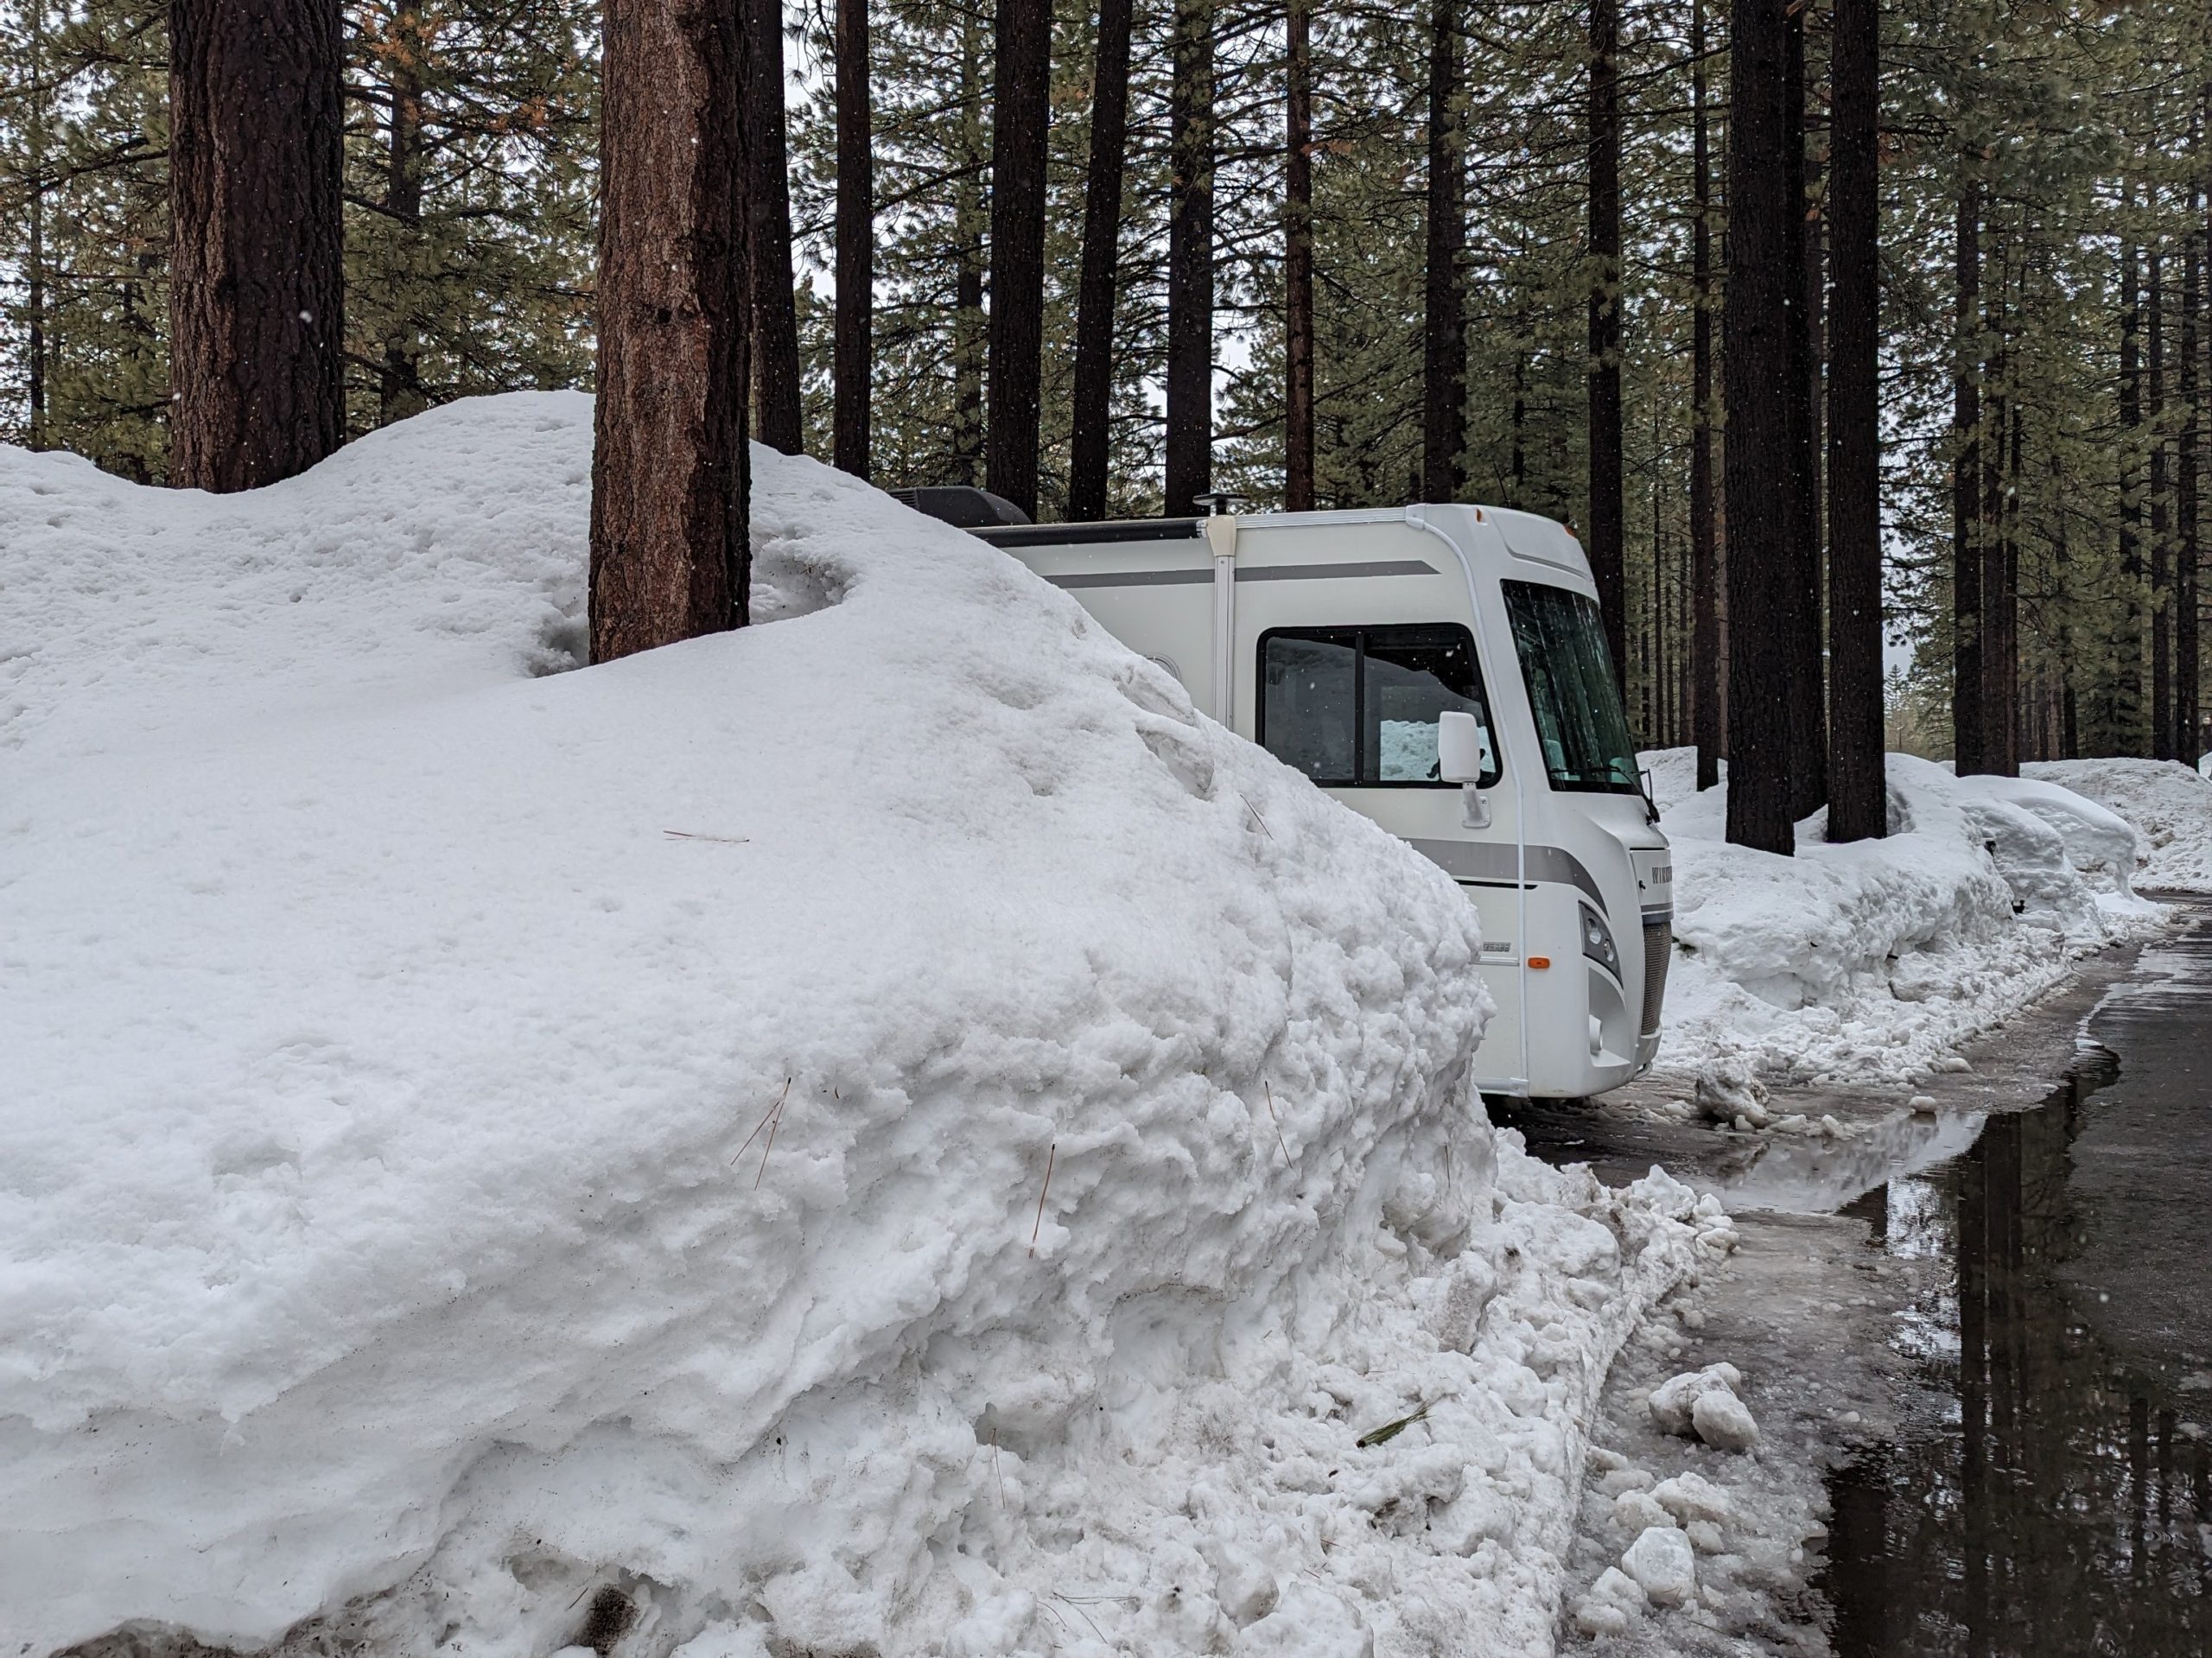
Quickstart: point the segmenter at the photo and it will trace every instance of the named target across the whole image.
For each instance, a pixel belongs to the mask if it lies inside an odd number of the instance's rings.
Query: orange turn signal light
[[[1546,969],[1550,967],[1551,962],[1548,956],[1535,956],[1528,958],[1528,966],[1534,969]]]

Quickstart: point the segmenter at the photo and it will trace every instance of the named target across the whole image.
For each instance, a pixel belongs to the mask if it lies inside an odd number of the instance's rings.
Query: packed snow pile
[[[1758,1071],[1808,1079],[1911,1081],[1955,1062],[1955,1051],[2059,981],[2081,953],[2148,930],[2160,912],[2132,892],[2135,831],[2114,812],[2044,779],[1955,778],[1946,768],[1900,753],[1888,756],[1890,835],[1883,840],[1833,846],[1825,841],[1825,811],[1800,824],[1796,856],[1783,858],[1726,842],[1726,787],[1694,790],[1694,751],[1678,748],[1643,756],[1674,849],[1676,956],[1669,981],[1660,1069],[1699,1074],[1719,1095],[1743,1089]]]
[[[2212,892],[2212,778],[2181,762],[2115,758],[2032,763],[2022,765],[2024,776],[2093,800],[2128,822],[2140,835],[2139,861],[2133,872],[2134,881],[2145,888]]]
[[[1623,1193],[1541,1167],[1489,1128],[1465,1080],[1485,1013],[1472,909],[1427,861],[1195,714],[1179,687],[1005,556],[821,466],[755,451],[760,626],[577,672],[590,403],[537,393],[471,402],[390,428],[289,484],[232,499],[137,489],[67,457],[0,450],[0,1041],[12,1083],[0,1107],[0,1615],[10,1652],[35,1655],[142,1620],[219,1644],[541,1657],[580,1641],[629,1658],[815,1653],[1527,1652],[1549,1645],[1595,1392],[1640,1312],[1729,1236],[1725,1217],[1660,1174]]]

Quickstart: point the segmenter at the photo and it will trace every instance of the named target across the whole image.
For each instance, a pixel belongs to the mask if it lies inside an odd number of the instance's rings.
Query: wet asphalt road
[[[1496,1107],[1494,1115],[1553,1161],[1590,1161],[1607,1180],[1632,1179],[1655,1161],[1725,1198],[1745,1230],[1746,1249],[1726,1282],[1703,1291],[1699,1336],[1669,1332],[1643,1368],[1654,1375],[1725,1356],[1756,1373],[1762,1421],[1777,1424],[1764,1477],[1785,1493],[1792,1473],[1824,1484],[1829,1534],[1805,1597],[1776,1594],[1726,1632],[1749,1650],[2037,1658],[2212,1654],[2212,899],[2183,900],[2176,931],[2138,952],[2113,953],[1978,1053],[1972,1074],[1940,1079],[1938,1115],[1915,1118],[1891,1096],[1793,1094],[1775,1102],[1784,1111],[1832,1112],[1854,1130],[1842,1141],[1743,1134],[1649,1116],[1637,1095],[1573,1108]],[[1746,1650],[1681,1618],[1656,1622],[1632,1645],[1644,1652]],[[1636,1414],[1611,1401],[1615,1424]]]

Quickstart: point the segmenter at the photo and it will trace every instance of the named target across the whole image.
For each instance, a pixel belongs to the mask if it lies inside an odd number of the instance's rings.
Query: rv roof
[[[1568,572],[1586,581],[1591,577],[1586,556],[1572,532],[1555,521],[1517,509],[1484,505],[1442,508],[1419,506],[1238,515],[1239,525],[1253,528],[1375,524],[1425,521],[1433,512],[1471,510],[1478,520],[1493,524],[1512,556]],[[1197,517],[1170,518],[975,527],[970,532],[1003,549],[1098,545],[1195,539],[1204,521]]]

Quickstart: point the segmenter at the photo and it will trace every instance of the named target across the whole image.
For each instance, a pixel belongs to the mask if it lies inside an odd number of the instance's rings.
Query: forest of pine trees
[[[1589,551],[1640,742],[1699,746],[1702,783],[1732,759],[1731,838],[1786,851],[1794,820],[1827,803],[1835,839],[1882,833],[1885,741],[2000,773],[2037,757],[2202,753],[2201,539],[2212,346],[2212,6],[1953,0],[1424,0],[1317,8],[1308,0],[0,0],[0,438],[77,453],[137,481],[230,490],[291,475],[351,437],[456,397],[531,386],[601,391],[594,535],[594,651],[604,656],[746,619],[744,432],[893,486],[972,482],[1047,518],[1174,514],[1217,489],[1267,510],[1468,499],[1522,506],[1568,522]]]

